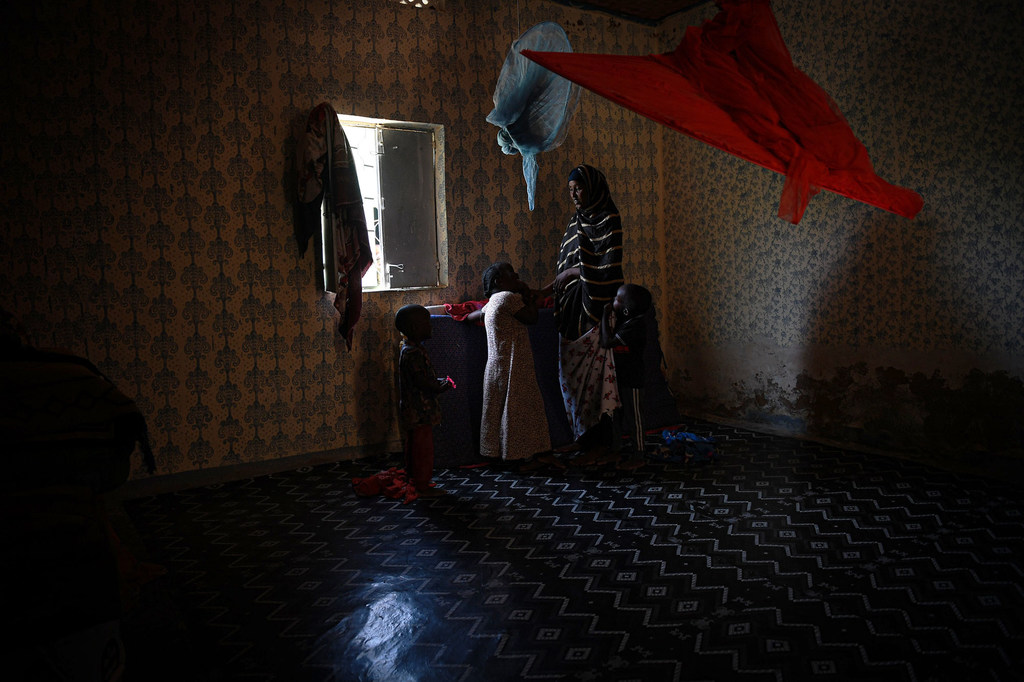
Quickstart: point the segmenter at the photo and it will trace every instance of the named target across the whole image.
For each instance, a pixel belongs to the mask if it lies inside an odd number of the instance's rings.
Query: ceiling
[[[549,0],[560,4],[584,10],[601,12],[635,22],[651,25],[657,25],[672,15],[703,5],[711,4],[712,0],[562,0]]]

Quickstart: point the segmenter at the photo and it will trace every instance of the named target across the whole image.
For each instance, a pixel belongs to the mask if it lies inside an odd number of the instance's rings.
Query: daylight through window
[[[444,131],[441,125],[339,116],[355,160],[374,263],[363,279],[363,291],[443,287],[447,285],[447,236],[444,194]],[[320,261],[322,265],[323,288],[333,291],[336,278],[333,266],[334,259],[325,255],[333,253],[332,236],[324,221],[321,237]]]

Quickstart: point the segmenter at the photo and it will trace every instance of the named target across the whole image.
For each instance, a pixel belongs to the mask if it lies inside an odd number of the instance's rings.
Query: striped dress
[[[614,299],[616,291],[623,283],[622,256],[622,230],[618,210],[611,198],[607,182],[602,172],[585,164],[576,168],[580,173],[588,206],[576,212],[562,239],[556,273],[576,267],[580,268],[581,276],[568,284],[555,300],[555,317],[559,334],[566,340],[575,340],[600,322],[604,305]]]
[[[563,237],[560,249],[557,273],[573,268],[580,268],[580,277],[569,282],[561,292],[555,292],[555,320],[560,335],[559,382],[567,417],[575,438],[579,439],[606,415],[612,415],[621,403],[617,392],[613,353],[599,345],[599,325],[605,304],[613,300],[618,288],[623,284],[621,222],[603,173],[589,166],[581,165],[576,168],[572,177],[583,186],[586,207],[576,212]]]

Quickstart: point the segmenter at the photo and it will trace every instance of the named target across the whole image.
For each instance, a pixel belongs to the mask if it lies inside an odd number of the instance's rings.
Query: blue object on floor
[[[662,431],[662,437],[667,456],[660,458],[675,461],[681,461],[685,463],[703,463],[713,461],[716,456],[713,438],[700,436],[690,432],[667,429]]]

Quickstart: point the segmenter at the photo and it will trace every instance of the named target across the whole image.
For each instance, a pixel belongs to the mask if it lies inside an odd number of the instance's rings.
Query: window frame
[[[379,256],[382,260],[382,286],[363,286],[364,293],[442,289],[448,287],[448,240],[445,180],[445,135],[444,126],[439,124],[368,118],[351,115],[339,114],[338,118],[343,130],[349,127],[371,128],[375,130],[378,147],[377,156],[377,202],[380,207],[381,243]],[[384,129],[391,129],[431,134],[434,211],[433,228],[434,233],[435,255],[433,271],[437,274],[433,282],[396,287],[390,286],[390,274],[388,270],[388,248],[386,208],[387,198],[380,195],[382,156],[379,147]],[[321,290],[333,292],[336,288],[337,276],[334,258],[326,258],[324,254],[333,253],[333,230],[327,229],[325,209],[322,213],[320,237],[316,245],[316,255],[320,264],[319,285]],[[372,249],[376,238],[372,212],[366,217]],[[364,202],[364,211],[372,211],[373,206],[367,207]]]

